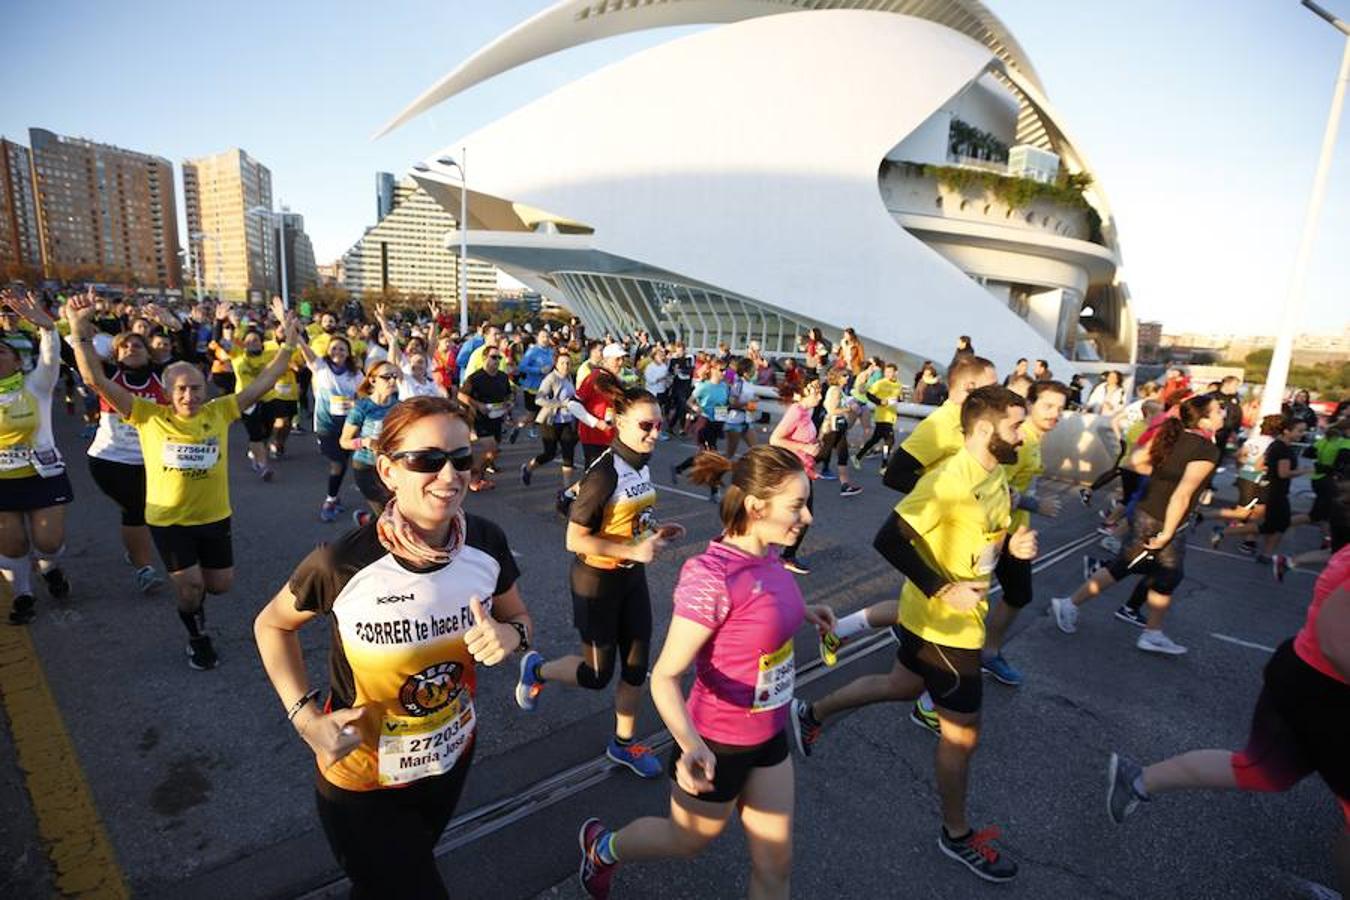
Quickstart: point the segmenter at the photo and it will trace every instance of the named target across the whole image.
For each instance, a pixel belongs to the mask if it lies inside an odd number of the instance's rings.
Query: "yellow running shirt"
[[[32,450],[40,423],[38,398],[23,385],[18,391],[0,394],[0,479],[24,478],[34,476],[36,471],[31,462]]]
[[[896,381],[883,378],[873,383],[866,392],[882,401],[886,401],[900,398],[902,391],[901,385]],[[897,412],[893,406],[884,402],[876,406],[873,415],[873,421],[878,424],[894,424],[897,420]]]
[[[299,394],[296,373],[297,368],[304,365],[304,358],[300,350],[296,349],[292,353],[291,362],[289,366],[277,380],[273,388],[263,396],[262,401],[280,400],[289,401],[298,401]],[[275,340],[269,340],[264,343],[263,357],[267,359],[269,363],[282,348]]]
[[[987,585],[996,565],[1010,521],[1010,500],[1003,466],[997,464],[991,472],[986,470],[965,447],[924,474],[913,489],[895,508],[896,513],[921,537],[914,545],[926,564],[948,581],[982,581]],[[984,644],[987,599],[966,612],[956,610],[939,599],[928,597],[909,580],[901,588],[899,622],[903,627],[931,643],[957,648],[978,649]]]
[[[944,458],[953,454],[964,447],[964,437],[960,423],[961,407],[948,399],[916,426],[914,430],[901,444],[901,448],[912,456],[927,471]]]
[[[1041,432],[1029,421],[1024,420],[1019,427],[1023,440],[1018,450],[1018,457],[1015,463],[1003,466],[1008,483],[1020,495],[1026,493],[1036,478],[1044,472],[1041,453]],[[1023,509],[1015,509],[1012,513],[1012,522],[1009,530],[1015,531],[1019,526],[1030,526],[1030,511]]]
[[[191,419],[178,416],[170,407],[136,396],[127,421],[137,427],[146,471],[146,523],[153,526],[198,525],[221,521],[231,515],[228,481],[228,426],[241,415],[235,395],[229,394],[208,402]]]

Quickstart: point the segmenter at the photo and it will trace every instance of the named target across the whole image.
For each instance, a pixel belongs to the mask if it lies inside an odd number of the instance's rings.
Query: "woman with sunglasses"
[[[393,497],[381,518],[311,552],[257,617],[253,629],[263,664],[292,726],[315,755],[318,816],[333,853],[352,882],[352,897],[446,897],[433,852],[458,803],[476,747],[476,664],[494,666],[529,646],[531,621],[517,586],[518,571],[505,535],[495,523],[463,511],[473,460],[468,416],[458,405],[444,398],[418,397],[399,404],[388,414],[373,447],[379,476]],[[329,617],[335,637],[329,651],[332,679],[324,703],[310,686],[298,631],[320,616]]]
[[[674,594],[674,614],[652,677],[652,698],[675,743],[669,767],[671,782],[669,817],[643,817],[616,831],[609,831],[595,817],[581,827],[581,882],[591,897],[605,898],[619,863],[696,855],[720,834],[737,809],[750,846],[751,868],[749,897],[788,897],[792,864],[792,830],[795,784],[787,731],[795,678],[794,635],[806,618],[823,634],[833,627],[834,617],[828,606],[806,607],[794,578],[782,567],[777,548],[790,544],[812,519],[805,504],[811,488],[801,459],[781,447],[757,447],[735,462],[714,453],[700,453],[689,480],[708,485],[732,473],[721,505],[722,535],[683,566]],[[687,701],[681,694],[682,677],[692,665],[696,676]]]
[[[595,690],[605,690],[618,667],[621,678],[615,692],[616,730],[605,755],[644,778],[657,778],[662,767],[646,746],[634,742],[636,719],[647,675],[652,626],[651,607],[645,567],[664,547],[685,533],[680,525],[658,525],[655,519],[655,493],[647,466],[662,426],[661,411],[654,396],[645,390],[615,388],[607,399],[614,412],[615,437],[609,449],[589,467],[570,506],[565,547],[576,554],[570,575],[574,622],[582,643],[582,653],[546,660],[536,651],[522,659],[515,700],[526,711],[534,709],[541,689],[549,682]]]
[[[323,356],[319,357],[307,342],[301,342],[299,346],[310,372],[314,403],[313,429],[321,453],[328,461],[327,494],[320,511],[321,522],[335,522],[340,510],[339,491],[352,452],[341,447],[340,440],[345,420],[352,408],[360,378],[348,339],[340,335],[323,332],[322,336]]]
[[[389,499],[389,493],[376,471],[374,446],[381,432],[385,418],[398,401],[398,386],[401,374],[396,365],[386,360],[372,363],[357,390],[357,399],[342,427],[339,443],[343,449],[352,452],[351,465],[354,483],[372,510],[356,510],[352,515],[357,528],[365,525],[371,517],[371,511],[377,514],[384,509]]]

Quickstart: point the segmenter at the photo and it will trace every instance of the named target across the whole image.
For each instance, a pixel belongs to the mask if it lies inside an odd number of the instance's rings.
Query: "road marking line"
[[[70,896],[129,899],[130,895],[72,744],[26,627],[0,626],[0,698],[9,719],[18,761],[53,871],[57,893]]]
[[[670,492],[690,498],[707,502],[709,499],[709,494],[698,494],[667,485],[652,482],[653,486],[657,489]]]
[[[1231,553],[1193,544],[1187,545],[1187,551],[1197,551],[1241,561],[1251,564],[1253,569],[1262,568],[1269,572],[1270,567],[1269,563],[1255,563],[1253,557]],[[1296,574],[1314,576],[1318,575],[1320,571],[1315,571],[1298,568],[1290,568],[1287,572]]]
[[[1210,636],[1219,640],[1252,649],[1260,650],[1271,653],[1275,652],[1275,648],[1260,644],[1217,633],[1211,633]]]

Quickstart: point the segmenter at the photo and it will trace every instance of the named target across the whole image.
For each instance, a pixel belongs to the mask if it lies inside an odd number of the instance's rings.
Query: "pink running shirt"
[[[1323,674],[1344,684],[1349,683],[1322,653],[1317,636],[1317,620],[1325,599],[1345,585],[1350,584],[1350,544],[1341,548],[1332,558],[1315,583],[1312,602],[1309,606],[1305,623],[1295,638],[1294,649],[1300,659]]]

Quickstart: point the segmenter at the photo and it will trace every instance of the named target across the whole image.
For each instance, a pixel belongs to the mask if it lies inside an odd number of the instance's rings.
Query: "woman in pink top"
[[[1338,550],[1317,580],[1305,624],[1296,637],[1281,644],[1267,664],[1246,747],[1239,753],[1223,750],[1194,750],[1144,768],[1121,754],[1110,755],[1108,808],[1113,820],[1120,823],[1141,803],[1162,792],[1201,788],[1269,792],[1286,791],[1311,773],[1319,773],[1337,798],[1345,819],[1345,829],[1338,835],[1333,854],[1343,893],[1350,897],[1350,545]]]
[[[793,636],[805,618],[822,633],[833,627],[834,617],[828,606],[805,606],[792,576],[784,569],[776,548],[791,543],[812,519],[807,505],[809,482],[798,456],[781,448],[759,446],[734,463],[712,452],[700,453],[689,477],[697,483],[713,484],[729,471],[733,476],[721,502],[724,535],[684,565],[675,591],[673,620],[651,679],[651,695],[675,743],[669,769],[673,782],[669,817],[641,817],[615,833],[592,817],[581,826],[581,882],[591,897],[606,898],[618,862],[694,856],[721,833],[737,807],[751,849],[750,897],[788,897],[795,781],[786,730],[795,676]],[[681,696],[681,678],[692,664],[697,676],[687,701]]]
[[[819,477],[814,466],[821,447],[813,418],[814,411],[822,400],[822,383],[811,378],[797,386],[784,384],[780,391],[780,398],[786,406],[784,414],[770,437],[770,445],[786,449],[794,453],[801,463],[808,480],[807,511],[813,513],[814,481]],[[788,570],[799,575],[809,574],[810,569],[796,558],[807,529],[803,526],[792,543],[785,548],[782,554],[783,563]]]

